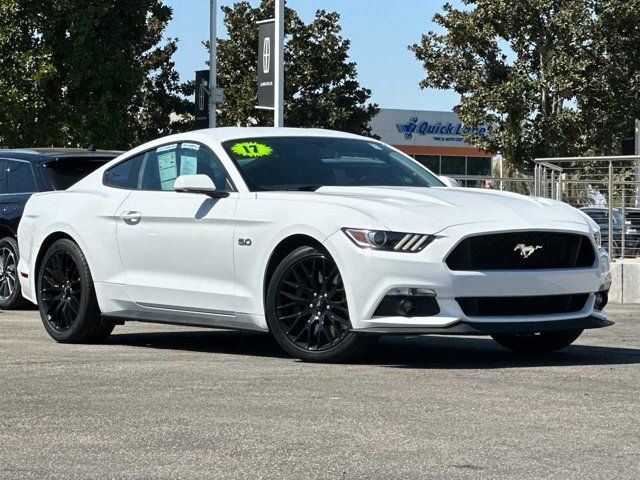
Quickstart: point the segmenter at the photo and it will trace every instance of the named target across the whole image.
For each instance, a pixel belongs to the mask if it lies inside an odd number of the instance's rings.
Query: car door
[[[5,204],[7,199],[6,190],[6,182],[7,170],[6,166],[7,160],[0,158],[0,220],[3,226],[9,226],[12,230],[16,230],[11,226],[11,219],[8,210],[9,210]]]
[[[133,301],[144,307],[185,310],[203,313],[233,313],[235,308],[234,301],[235,279],[233,256],[234,221],[237,197],[219,160],[209,149],[199,143],[172,143],[147,152],[135,159],[139,164],[139,173],[136,187],[122,205],[117,228],[117,242],[125,270],[126,287]],[[228,198],[212,198],[203,194],[174,192],[173,185],[178,175],[205,174],[212,178],[218,190],[230,191]]]
[[[3,192],[7,192],[3,195],[2,212],[3,218],[17,234],[17,227],[27,201],[32,194],[38,190],[31,163],[23,160],[7,159],[4,168],[6,185],[3,188]]]

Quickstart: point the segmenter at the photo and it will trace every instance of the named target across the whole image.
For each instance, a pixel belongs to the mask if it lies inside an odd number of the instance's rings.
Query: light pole
[[[635,151],[635,155],[640,155],[640,120],[635,120]],[[638,183],[636,187],[634,207],[640,207],[640,183]],[[635,178],[636,182],[640,182],[640,160],[635,160]]]
[[[284,56],[285,0],[276,0],[275,5],[275,41],[276,45],[274,87],[274,98],[275,102],[274,109],[274,127],[284,127]]]
[[[217,0],[210,0],[210,56],[209,61],[210,65],[209,82],[209,127],[212,128],[216,127],[216,101],[217,79]]]

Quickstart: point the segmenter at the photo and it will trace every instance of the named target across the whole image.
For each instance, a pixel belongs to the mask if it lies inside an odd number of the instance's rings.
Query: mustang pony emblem
[[[541,246],[534,246],[522,244],[519,244],[515,246],[514,251],[520,251],[521,256],[526,259],[530,257],[536,250],[544,248]]]

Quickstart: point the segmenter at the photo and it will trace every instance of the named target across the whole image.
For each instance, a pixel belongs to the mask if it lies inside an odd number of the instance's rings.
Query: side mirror
[[[460,187],[460,185],[458,181],[450,177],[446,176],[438,176],[439,180],[443,182],[446,186],[451,188]]]
[[[213,198],[221,198],[228,197],[230,193],[223,191],[218,191],[215,186],[215,185],[209,176],[202,174],[197,174],[193,175],[182,175],[177,178],[174,183],[174,191],[181,193],[193,193],[204,194]]]

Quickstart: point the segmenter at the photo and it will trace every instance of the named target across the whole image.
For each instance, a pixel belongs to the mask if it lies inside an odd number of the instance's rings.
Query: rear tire
[[[375,343],[378,338],[358,335],[352,331],[345,291],[340,273],[335,263],[328,254],[312,247],[305,246],[297,249],[285,257],[275,270],[268,287],[266,302],[266,316],[269,329],[280,346],[292,356],[311,362],[339,362],[347,360],[363,352],[365,348]]]
[[[17,267],[19,258],[19,253],[17,241],[11,237],[5,237],[0,240],[0,309],[7,310],[17,309],[26,306],[28,302],[22,295],[20,283],[18,277]]]
[[[532,334],[495,334],[491,337],[503,347],[518,353],[531,354],[535,354],[548,353],[560,350],[569,346],[582,334],[583,330],[563,330],[559,331],[551,331]]]
[[[69,239],[61,239],[52,244],[46,252],[37,275],[36,294],[41,317],[46,330],[53,339],[62,343],[92,343],[101,341],[107,338],[115,327],[114,323],[103,320],[98,305],[92,277],[85,257],[78,245]]]

